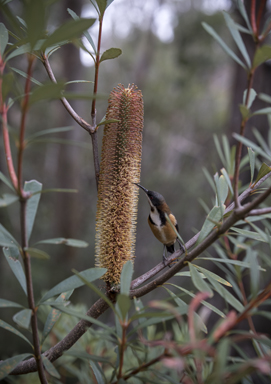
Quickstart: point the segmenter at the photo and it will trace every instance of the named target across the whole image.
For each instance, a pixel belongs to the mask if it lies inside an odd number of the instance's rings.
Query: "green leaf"
[[[129,259],[123,266],[121,274],[120,285],[120,293],[124,295],[129,295],[132,278],[133,272],[133,264]]]
[[[30,44],[27,43],[15,49],[7,56],[6,61],[8,61],[13,58],[23,54],[29,53],[31,52],[31,48]]]
[[[8,300],[2,299],[0,299],[0,308],[11,308],[16,307],[23,308],[23,306],[19,304]]]
[[[205,30],[217,41],[225,52],[234,60],[245,69],[247,69],[245,65],[238,57],[227,45],[220,37],[211,26],[210,26],[204,22],[203,21],[202,25]]]
[[[251,180],[250,182],[252,183],[254,175],[255,165],[255,159],[256,157],[254,151],[249,147],[248,146],[248,150],[250,165],[251,176]]]
[[[12,204],[20,199],[19,198],[17,195],[11,194],[3,194],[3,195],[2,199],[0,196],[0,207],[5,207]]]
[[[252,30],[249,20],[246,10],[244,5],[243,0],[237,0],[237,4],[240,12],[245,21],[250,32],[252,35]]]
[[[252,88],[250,89],[249,98],[247,103],[247,107],[248,109],[252,106],[253,102],[255,99],[257,95],[256,91]],[[246,105],[247,90],[245,90],[243,96],[243,105]]]
[[[261,166],[260,170],[259,171],[256,179],[253,185],[258,184],[256,183],[260,180],[266,175],[271,172],[271,168],[265,163],[264,162]]]
[[[263,93],[261,93],[258,95],[259,99],[260,99],[268,103],[271,103],[271,96],[268,95]]]
[[[228,13],[224,12],[223,11],[223,15],[227,25],[234,40],[240,51],[246,62],[248,67],[252,66],[251,65],[251,62],[247,51],[244,43],[239,32],[237,24],[235,23]]]
[[[247,120],[250,116],[251,115],[250,111],[244,104],[240,104],[239,107],[240,112],[242,117],[242,121]]]
[[[121,317],[123,320],[126,318],[126,314],[127,315],[131,305],[131,301],[129,297],[125,294],[120,293],[117,298],[117,302],[118,308],[120,312]]]
[[[22,354],[14,356],[8,359],[4,360],[0,362],[0,380],[4,379],[20,362],[29,357],[32,356],[30,353],[24,353],[26,354]]]
[[[252,297],[256,297],[258,295],[259,291],[259,286],[260,278],[259,267],[257,259],[257,252],[252,250],[250,247],[247,251],[247,259],[250,265],[251,265],[250,272],[250,287],[251,289]]]
[[[264,242],[268,242],[268,241],[265,235],[264,239],[263,236],[261,234],[251,231],[245,230],[240,228],[233,227],[230,229],[250,239],[259,241]]]
[[[25,251],[32,257],[40,259],[48,259],[46,260],[50,259],[50,258],[49,254],[43,251],[36,248],[24,248]]]
[[[10,189],[14,190],[13,186],[12,185],[6,176],[1,172],[0,173],[0,180],[2,180]]]
[[[252,141],[238,134],[234,133],[233,132],[233,137],[237,140],[241,142],[248,147],[251,147],[255,152],[271,161],[271,157],[267,154],[257,145]]]
[[[97,127],[103,125],[111,124],[112,123],[116,123],[120,121],[121,120],[113,119],[107,120],[103,119],[100,121],[101,122],[97,124]]]
[[[253,117],[255,115],[262,115],[271,114],[271,107],[266,107],[268,108],[265,108],[258,110],[253,113]]]
[[[226,166],[226,160],[223,153],[219,140],[216,134],[214,134],[213,137],[217,152],[223,165]]]
[[[229,287],[232,287],[232,285],[227,281],[221,277],[210,271],[204,268],[197,265],[193,264],[195,268],[197,268],[206,278],[206,274],[207,275],[211,277],[215,280],[216,280],[220,283]],[[177,276],[178,274],[174,275]]]
[[[70,40],[79,37],[88,29],[94,24],[95,20],[96,19],[79,18],[81,19],[75,20],[70,20],[63,24],[58,28],[46,39],[41,48],[41,50],[45,50],[47,48],[60,43],[66,40]]]
[[[83,350],[80,350],[73,348],[68,351],[66,351],[65,350],[64,355],[76,357],[82,359],[91,360],[96,362],[100,362],[108,364],[114,367],[114,366],[110,360],[109,359],[109,358],[93,355],[88,353]]]
[[[24,309],[20,311],[13,316],[13,321],[19,325],[21,327],[27,329],[29,329],[31,320],[32,310],[30,309]]]
[[[250,264],[249,263],[237,260],[229,259],[224,259],[208,257],[198,257],[197,259],[212,261],[219,263],[223,263],[236,265],[245,268],[251,268]],[[266,270],[260,267],[259,268],[260,270],[264,271]]]
[[[4,24],[2,23],[0,23],[0,51],[2,58],[6,47],[7,46],[9,37],[8,36],[8,32]]]
[[[227,184],[229,189],[230,189],[230,190],[233,195],[233,190],[230,178],[225,168],[223,168],[222,167],[221,172],[223,175]]]
[[[107,60],[114,59],[121,55],[122,54],[122,50],[118,48],[111,48],[103,52],[103,53],[100,59],[100,62]]]
[[[22,266],[18,258],[19,258],[20,254],[18,248],[3,248],[3,251],[7,261],[12,271],[19,282],[26,295],[27,295],[26,277]]]
[[[105,0],[95,0],[100,12],[100,15],[103,15],[107,6],[107,1]]]
[[[64,83],[54,83],[50,82],[38,87],[33,90],[30,96],[29,101],[30,105],[34,105],[33,104],[42,100],[53,99],[59,99],[63,97],[63,93],[62,93],[65,87]]]
[[[216,190],[217,190],[218,202],[221,208],[221,210],[222,216],[224,211],[223,205],[228,195],[228,185],[223,175],[222,174],[219,178],[215,178]]]
[[[0,245],[1,245],[5,247],[15,247],[20,248],[20,246],[19,244],[11,234],[0,224]]]
[[[102,370],[99,365],[95,362],[90,360],[89,363],[95,377],[97,384],[104,384],[106,383],[104,375]]]
[[[87,30],[86,32],[85,30],[84,35],[92,47],[96,55],[96,49],[95,44],[91,36]],[[78,20],[80,19],[78,15],[75,12],[68,8],[68,12],[74,20]]]
[[[215,280],[209,276],[207,274],[207,278],[213,286],[214,288],[226,302],[236,309],[238,312],[242,312],[244,309],[243,305],[241,304],[239,300],[238,300],[225,288]]]
[[[53,133],[57,133],[70,131],[74,129],[73,128],[72,126],[69,126],[65,127],[61,127],[48,129],[39,131],[28,137],[26,138],[27,142],[29,142],[34,139],[41,136]]]
[[[194,264],[189,263],[189,267],[193,284],[197,288],[199,292],[208,292],[210,295],[211,298],[213,296],[213,292],[210,287],[203,279],[200,274],[197,270],[193,265]]]
[[[20,332],[9,324],[2,320],[0,320],[0,327],[6,330],[15,334],[20,337],[24,340],[29,344],[30,344],[32,348],[32,346],[31,342]]]
[[[45,28],[45,4],[43,1],[29,0],[24,3],[24,18],[27,25],[28,39],[30,43],[32,51],[35,46],[38,40],[43,36]]]
[[[208,235],[212,230],[216,224],[221,218],[221,212],[220,207],[216,206],[212,208],[212,209],[209,213],[204,223],[200,232],[199,239],[198,237],[197,243],[199,243],[208,236]]]
[[[25,78],[29,78],[29,76],[27,75],[28,74],[20,70],[13,67],[10,68],[15,72],[19,74]],[[37,85],[42,86],[42,83],[32,77],[30,77],[30,80]]]
[[[53,307],[47,317],[44,327],[42,335],[42,344],[51,331],[53,327],[61,315],[61,311],[58,310],[54,308]],[[70,297],[72,295],[73,291],[73,290],[66,292],[59,295],[55,302],[62,303],[64,304]]]
[[[253,68],[255,68],[266,61],[271,59],[271,46],[269,45],[264,45],[258,48],[257,48],[256,52],[254,56],[253,63]]]
[[[46,356],[42,354],[41,357],[42,357],[42,361],[47,372],[52,376],[58,379],[62,378],[54,366]]]
[[[69,291],[75,289],[84,285],[84,283],[79,277],[75,276],[71,276],[58,284],[50,290],[44,295],[40,301],[40,303],[45,301],[50,298],[61,293]],[[107,269],[103,268],[90,268],[79,273],[89,282],[98,279],[103,276]]]
[[[80,319],[86,320],[104,329],[114,336],[117,336],[113,328],[103,323],[103,322],[89,316],[78,312],[78,310],[67,308],[59,305],[54,307],[62,312],[72,316],[76,317]]]
[[[89,245],[87,242],[81,240],[71,239],[59,238],[55,238],[53,239],[49,239],[40,241],[35,244],[52,244],[59,245],[61,244],[73,247],[85,248],[86,247]]]
[[[26,211],[26,217],[27,237],[29,241],[32,231],[34,222],[36,215],[39,202],[40,198],[40,194],[36,194],[32,196],[27,200]],[[31,180],[31,181],[25,183],[24,187],[24,191],[32,194],[38,192],[42,191],[42,184],[35,180]]]

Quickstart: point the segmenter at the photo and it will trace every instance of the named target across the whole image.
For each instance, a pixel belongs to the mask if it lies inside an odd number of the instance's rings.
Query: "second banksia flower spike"
[[[96,265],[109,269],[102,279],[114,286],[119,283],[122,268],[125,262],[134,258],[136,220],[139,189],[133,184],[139,182],[140,178],[142,146],[143,116],[143,102],[142,93],[133,85],[126,88],[119,84],[111,93],[105,120],[117,119],[119,121],[105,125],[102,147],[101,164],[99,179],[98,197],[96,223]]]

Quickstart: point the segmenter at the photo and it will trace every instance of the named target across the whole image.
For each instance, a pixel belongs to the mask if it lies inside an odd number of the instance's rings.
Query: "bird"
[[[163,264],[166,265],[167,257],[167,251],[171,254],[175,252],[174,244],[177,241],[181,249],[185,252],[185,250],[176,233],[167,220],[165,214],[167,214],[171,222],[179,234],[179,229],[177,221],[166,202],[164,197],[160,193],[153,191],[147,189],[138,183],[133,183],[144,191],[148,199],[150,207],[150,212],[148,218],[148,222],[151,229],[155,237],[164,245],[163,254]]]

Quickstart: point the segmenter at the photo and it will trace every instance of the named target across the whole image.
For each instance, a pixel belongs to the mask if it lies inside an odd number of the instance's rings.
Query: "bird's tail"
[[[167,246],[166,245],[167,251],[168,253],[173,254],[175,251],[174,244],[171,245]]]

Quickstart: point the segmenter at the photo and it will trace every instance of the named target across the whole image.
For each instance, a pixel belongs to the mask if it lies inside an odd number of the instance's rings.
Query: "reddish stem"
[[[19,146],[18,151],[18,191],[20,195],[20,196],[24,196],[24,193],[22,183],[22,172],[23,154],[25,145],[24,140],[26,122],[26,118],[29,105],[29,97],[31,82],[31,76],[32,68],[35,58],[33,55],[29,55],[28,58],[28,64],[27,77],[25,85],[25,94],[24,99],[22,105],[22,114],[20,128]]]
[[[259,9],[258,11],[256,24],[257,30],[257,36],[259,36],[259,32],[260,24],[263,12],[266,4],[266,0],[262,0],[260,3]]]
[[[256,12],[256,0],[252,0],[251,3],[251,23],[253,32],[255,36],[257,36],[257,32],[256,17],[255,18]]]

